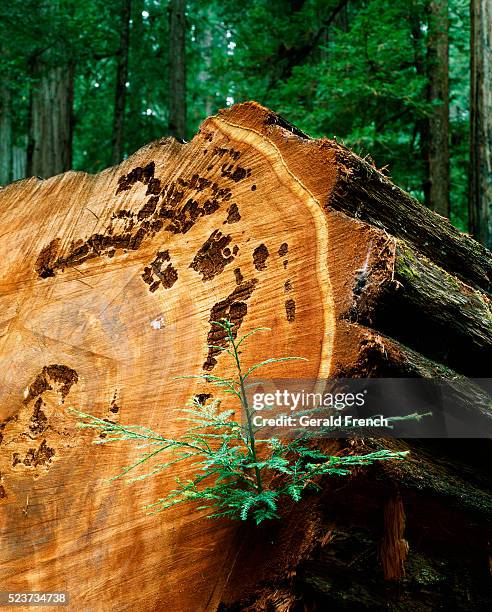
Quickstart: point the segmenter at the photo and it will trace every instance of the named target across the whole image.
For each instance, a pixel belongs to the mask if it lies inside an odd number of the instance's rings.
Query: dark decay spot
[[[111,400],[109,410],[113,413],[115,414],[119,412],[120,408],[117,404],[118,389],[117,391],[116,389]]]
[[[296,304],[294,300],[290,299],[285,302],[286,317],[288,322],[292,322],[295,320],[295,316]]]
[[[286,292],[289,292],[293,290],[292,283],[290,279],[284,283],[284,288]]]
[[[237,161],[241,155],[239,151],[232,149],[218,147],[214,147],[212,156],[214,157],[216,156],[220,158],[228,154],[233,160]]]
[[[112,214],[112,218],[119,219],[125,219],[132,218],[134,214],[130,211],[125,209],[121,209]]]
[[[171,211],[176,208],[183,199],[185,195],[184,190],[178,188],[179,179],[177,182],[172,182],[169,184],[164,186],[161,194],[164,200],[162,205],[161,212],[162,212],[164,208],[168,209]],[[161,214],[159,215],[167,218],[172,218],[173,214],[170,213],[165,215]]]
[[[200,177],[196,172],[190,179],[185,179],[181,177],[177,178],[177,182],[180,186],[198,191],[199,192],[204,190],[212,185],[212,181],[204,177]]]
[[[36,401],[34,405],[34,410],[30,420],[29,428],[33,435],[37,436],[38,435],[45,431],[47,424],[48,419],[42,409],[44,402],[40,396]]]
[[[159,201],[159,196],[154,196],[149,199],[146,203],[140,210],[137,215],[138,220],[141,221],[146,218],[152,216],[156,209],[157,205]]]
[[[57,364],[53,364],[48,366],[44,366],[42,371],[38,374],[34,381],[29,388],[28,394],[23,403],[27,404],[33,399],[42,395],[44,392],[53,388],[50,382],[58,383],[61,385],[59,391],[63,399],[67,396],[73,384],[78,383],[78,375],[76,371],[64,365]]]
[[[224,223],[226,224],[230,224],[239,222],[241,218],[238,207],[236,203],[233,203],[228,209],[227,211],[228,215]]]
[[[240,285],[243,281],[243,275],[241,272],[240,268],[236,268],[234,271],[235,278],[236,280],[236,284]]]
[[[150,228],[148,222],[144,223],[133,236],[130,232],[114,235],[94,234],[88,238],[86,242],[80,246],[70,249],[68,255],[52,260],[48,263],[45,257],[40,255],[36,263],[36,270],[41,278],[45,278],[49,276],[54,276],[54,271],[58,269],[62,269],[79,265],[89,259],[109,254],[114,255],[115,249],[132,250],[137,250],[140,246],[147,233],[150,233]]]
[[[281,244],[278,251],[278,255],[281,257],[285,256],[288,252],[288,244],[285,242]]]
[[[251,186],[251,190],[254,191],[257,189],[256,185],[254,184]]]
[[[270,113],[265,120],[265,125],[276,125],[281,127],[287,130],[293,134],[301,138],[310,140],[310,137],[279,115],[275,113]]]
[[[160,179],[156,178],[153,178],[149,180],[149,181],[146,193],[146,195],[159,195],[161,190],[161,188]]]
[[[251,175],[251,169],[247,169],[240,166],[234,167],[234,164],[225,162],[221,167],[221,176],[230,178],[233,182],[239,182],[245,178]]]
[[[152,269],[148,266],[144,268],[144,271],[141,276],[144,282],[149,285],[153,283],[153,278]]]
[[[30,448],[26,454],[26,455],[23,461],[24,465],[28,466],[32,466],[34,464],[36,457],[36,451],[34,448]]]
[[[269,252],[265,244],[261,244],[254,250],[253,255],[253,261],[254,265],[257,270],[263,270],[267,268],[266,261],[269,255]]]
[[[239,247],[238,245],[234,245],[233,250],[233,254],[236,256],[237,255],[239,251]]]
[[[164,223],[161,219],[157,219],[153,221],[152,222],[150,226],[150,227],[152,235],[159,232],[162,228],[164,224]]]
[[[283,263],[284,270],[285,269],[287,269],[289,261],[288,263],[288,260],[284,260]]]
[[[47,390],[53,389],[52,388],[47,379],[45,368],[43,368],[42,373],[38,374],[34,381],[29,388],[28,394],[24,402],[26,404],[30,402],[34,397],[40,396]]]
[[[170,257],[169,250],[167,250],[163,251],[157,252],[157,258],[161,263],[165,261],[170,261]]]
[[[7,496],[5,490],[5,488],[0,483],[0,499],[6,498]]]
[[[145,267],[141,277],[149,286],[149,290],[152,292],[156,291],[160,284],[165,288],[169,288],[173,286],[178,279],[178,272],[170,262],[163,270],[163,264],[170,261],[169,251],[168,250],[157,253],[155,259],[151,262],[149,266]]]
[[[73,384],[78,383],[78,375],[76,371],[64,365],[54,364],[43,368],[48,376],[56,383],[61,383],[60,392],[63,398],[65,398],[69,392]]]
[[[234,171],[230,177],[233,181],[237,182],[243,179],[247,176],[247,170],[241,167],[237,167]]]
[[[51,461],[51,459],[55,454],[55,450],[47,445],[45,438],[38,448],[30,448],[27,452],[25,457],[22,460],[19,453],[13,453],[12,458],[12,466],[14,467],[18,464],[22,463],[26,466],[31,467],[36,467],[39,465],[45,465]]]
[[[214,230],[207,240],[196,254],[192,262],[189,267],[199,272],[202,276],[202,280],[205,281],[212,279],[223,271],[226,265],[232,262],[235,259],[228,248],[229,254],[225,255],[225,250],[231,241],[231,235],[224,235],[218,230]]]
[[[152,161],[144,167],[137,167],[133,169],[126,175],[122,175],[118,180],[118,186],[116,191],[116,195],[122,191],[130,189],[135,183],[140,182],[147,184],[154,178],[155,167],[155,163]]]
[[[228,149],[219,147],[214,147],[212,155],[213,157],[216,156],[221,157],[225,155],[228,151]]]
[[[172,264],[168,264],[168,265],[164,271],[160,273],[160,277],[162,284],[164,288],[171,288],[175,283],[178,279],[178,275],[177,271]]]
[[[94,233],[84,241],[79,240],[71,244],[63,255],[59,254],[60,240],[56,239],[42,249],[36,261],[35,268],[40,277],[47,278],[55,275],[56,271],[76,266],[90,259],[104,256],[113,257],[119,251],[125,252],[138,250],[147,237],[152,237],[158,232],[165,231],[175,234],[186,234],[201,217],[211,215],[219,209],[221,204],[233,199],[230,187],[223,187],[207,178],[194,173],[190,179],[179,178],[163,187],[159,194],[161,180],[154,177],[154,167],[153,163],[144,168],[136,167],[127,175],[120,178],[119,190],[125,190],[137,181],[148,185],[147,193],[152,195],[136,213],[123,209],[114,213],[108,226],[100,233]],[[202,194],[200,200],[190,197],[184,202],[187,188]],[[229,208],[234,219],[234,207]]]
[[[35,264],[35,270],[41,278],[46,278],[55,276],[53,267],[56,260],[60,242],[60,238],[56,238],[41,250]]]
[[[212,308],[209,320],[211,327],[207,337],[207,345],[226,346],[226,331],[213,323],[214,321],[218,321],[222,318],[228,318],[234,325],[232,332],[235,338],[247,312],[247,301],[251,296],[258,282],[256,278],[238,285],[231,294],[223,300],[215,304]],[[217,363],[216,357],[221,351],[217,348],[209,348],[207,358],[203,366],[203,370],[211,371]]]
[[[171,218],[171,222],[166,226],[166,230],[172,233],[177,234],[181,233],[185,234],[193,227],[198,219],[205,215],[209,215],[219,209],[219,200],[215,197],[212,199],[207,199],[201,207],[198,202],[192,198],[188,199],[185,205],[178,211],[173,211],[169,204],[164,204],[159,215]]]
[[[202,393],[194,396],[196,401],[200,404],[203,405],[204,405],[206,401],[212,398],[212,394],[208,393]]]

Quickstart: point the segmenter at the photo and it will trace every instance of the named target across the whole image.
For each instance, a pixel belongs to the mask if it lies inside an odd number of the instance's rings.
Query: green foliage
[[[238,339],[234,325],[226,319],[214,323],[226,332],[226,346],[215,346],[230,357],[235,367],[235,377],[226,378],[207,374],[183,378],[201,378],[221,389],[223,393],[231,395],[242,408],[247,421],[243,424],[234,418],[234,409],[222,410],[221,401],[217,399],[208,404],[202,404],[196,397],[181,412],[188,425],[186,433],[178,438],[167,438],[143,426],[125,425],[110,422],[79,411],[71,411],[84,420],[78,427],[98,430],[102,435],[94,444],[130,441],[147,450],[133,463],[114,478],[120,478],[164,452],[170,457],[167,461],[153,465],[152,469],[131,479],[140,480],[172,468],[183,462],[196,473],[188,481],[176,478],[177,488],[146,508],[156,513],[180,503],[197,502],[200,509],[210,510],[209,518],[224,517],[243,520],[252,518],[258,524],[265,520],[279,518],[279,508],[286,498],[298,503],[306,489],[320,489],[319,479],[324,476],[346,476],[357,466],[366,466],[381,460],[402,459],[407,453],[382,450],[364,455],[333,456],[311,447],[302,439],[283,441],[276,438],[258,439],[253,424],[253,412],[248,404],[246,390],[247,382],[252,373],[262,366],[299,358],[291,357],[266,360],[243,371],[239,348],[246,339],[265,328],[259,328]]]
[[[187,38],[188,138],[192,137],[205,117],[234,102],[254,99],[278,111],[313,137],[334,136],[362,155],[370,154],[378,167],[385,167],[393,180],[421,200],[426,179],[421,147],[421,123],[433,110],[427,99],[429,0],[350,0],[339,11],[340,0],[252,0],[246,4],[237,0],[193,0],[187,3]],[[36,84],[31,73],[32,59],[42,55],[73,63],[75,71],[74,102],[75,111],[73,168],[94,172],[110,165],[116,62],[119,50],[120,1],[113,0],[82,3],[71,0],[43,2],[13,0],[0,8],[2,86],[9,88],[15,101],[13,107],[14,145],[27,147],[29,92]],[[141,146],[168,133],[168,96],[169,66],[167,2],[155,0],[133,0],[132,6],[127,97],[124,137],[125,155],[130,155]],[[466,230],[469,102],[469,0],[449,0],[451,221]]]

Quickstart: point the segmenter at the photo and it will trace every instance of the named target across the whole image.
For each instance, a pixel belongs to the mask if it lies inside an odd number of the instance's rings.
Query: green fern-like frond
[[[252,421],[253,412],[249,405],[246,392],[248,377],[259,368],[271,364],[302,359],[298,357],[285,357],[266,359],[243,370],[239,348],[248,338],[269,328],[257,328],[237,339],[237,330],[232,322],[224,319],[212,323],[226,332],[225,346],[210,345],[232,360],[236,370],[236,377],[228,378],[207,374],[178,377],[197,379],[220,389],[222,393],[234,396],[246,418],[244,423],[235,420],[235,410],[222,408],[219,398],[204,404],[195,397],[184,407],[178,409],[179,419],[187,423],[186,432],[177,438],[168,438],[142,425],[125,425],[75,410],[69,409],[79,420],[78,427],[97,431],[100,435],[94,440],[94,444],[103,444],[129,442],[135,445],[140,454],[133,463],[111,479],[126,477],[132,482],[145,479],[184,463],[188,473],[195,472],[188,480],[175,479],[176,486],[163,497],[144,507],[151,513],[157,513],[183,503],[196,503],[198,510],[207,511],[209,518],[223,518],[253,521],[257,524],[279,518],[279,506],[286,498],[298,503],[306,489],[320,489],[320,479],[326,476],[346,476],[356,469],[379,461],[404,459],[407,453],[382,450],[364,455],[328,455],[310,445],[306,438],[283,441],[277,438],[262,439],[257,437]],[[151,469],[139,474],[139,468],[150,463]],[[164,461],[154,462],[162,453],[165,457]]]

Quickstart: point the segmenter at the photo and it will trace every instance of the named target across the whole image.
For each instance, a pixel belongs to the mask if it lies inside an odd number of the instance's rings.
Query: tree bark
[[[0,90],[0,185],[8,184],[12,179],[12,121],[11,92],[7,86],[2,86]]]
[[[186,117],[187,113],[186,94],[186,4],[184,0],[171,0],[169,6],[169,131],[172,136],[182,141],[186,140]]]
[[[123,156],[124,123],[126,104],[126,85],[128,77],[128,63],[130,34],[131,0],[121,0],[120,44],[117,57],[117,65],[115,95],[113,126],[112,149],[112,160],[113,164],[119,163]]]
[[[36,58],[33,63],[33,76],[36,81],[31,92],[29,127],[29,136],[27,170],[29,176],[37,176],[45,178],[61,173],[71,168],[72,160],[73,114],[73,87],[74,69],[73,65],[54,66],[40,58]]]
[[[211,77],[210,72],[212,62],[213,42],[213,34],[211,21],[213,17],[213,12],[210,6],[206,6],[201,22],[200,43],[200,54],[201,68],[198,74],[197,79],[202,88],[202,104],[197,107],[197,112],[200,117],[212,115],[214,110],[214,102],[215,98],[210,80]]]
[[[450,211],[449,186],[450,182],[449,169],[449,97],[448,54],[449,50],[448,35],[448,0],[431,0],[430,5],[428,44],[428,57],[429,101],[433,106],[429,119],[428,130],[429,143],[428,148],[428,166],[429,174],[424,193],[426,205],[442,216],[449,217]]]
[[[469,194],[469,232],[486,247],[492,248],[491,210],[492,204],[492,8],[488,0],[470,0],[471,14],[471,50],[470,54],[471,66],[470,133],[470,171]]]
[[[25,142],[23,146],[14,145],[12,152],[12,180],[17,180],[22,179],[26,177],[26,169],[27,141],[27,136],[23,138]]]
[[[389,600],[396,610],[415,600],[415,611],[424,609],[431,596],[434,608],[488,609],[491,592],[480,586],[489,574],[485,555],[492,514],[491,478],[483,475],[490,453],[489,439],[446,449],[443,441],[318,441],[323,448],[346,453],[379,444],[412,451],[408,462],[378,466],[346,481],[322,480],[322,491],[282,510],[282,520],[262,527],[208,520],[194,504],[153,518],[146,516],[141,507],[163,496],[175,484],[173,472],[132,484],[106,480],[134,461],[134,449],[126,445],[95,447],[65,408],[77,408],[103,418],[147,426],[171,438],[183,434],[187,427],[172,408],[211,388],[196,378],[176,378],[185,374],[233,375],[233,368],[213,346],[224,342],[211,323],[224,316],[232,320],[240,335],[260,326],[273,329],[241,347],[245,366],[273,357],[299,355],[308,360],[283,363],[282,378],[323,379],[334,377],[445,377],[463,389],[457,412],[478,417],[488,433],[492,417],[490,398],[462,376],[490,364],[491,336],[490,286],[492,254],[404,192],[369,164],[333,140],[311,140],[279,116],[255,103],[245,102],[206,120],[192,141],[183,146],[171,138],[151,143],[117,166],[98,174],[69,173],[48,182],[33,178],[0,189],[0,249],[1,336],[0,371],[0,504],[2,512],[2,584],[10,591],[67,589],[74,609],[259,610],[304,603],[307,609],[360,609],[360,594],[377,611]],[[404,571],[410,579],[393,588],[384,581]],[[278,378],[279,367],[270,364],[261,375]],[[463,576],[464,561],[475,569]]]
[[[388,241],[387,234],[374,232],[367,255],[367,265],[361,271],[357,279],[357,289],[346,315],[348,319],[375,329],[420,352],[430,358],[473,377],[487,377],[492,359],[492,336],[491,301],[483,292],[473,289],[400,240]]]
[[[461,279],[467,284],[485,292],[489,297],[492,293],[492,265],[489,251],[470,237],[460,232],[448,221],[444,221],[433,212],[422,206],[412,197],[395,185],[366,161],[354,155],[340,145],[330,144],[339,163],[339,173],[338,186],[331,196],[328,206],[387,231],[390,235],[403,240],[444,269]]]
[[[423,39],[423,32],[420,5],[419,0],[413,0],[409,7],[409,20],[411,27],[412,42],[414,61],[416,73],[422,80],[428,80],[426,61],[426,48]],[[424,196],[424,201],[429,207],[428,198],[430,184],[429,175],[429,117],[418,115],[415,120],[413,144],[418,135],[418,156],[415,162],[421,167],[422,177],[422,192]],[[426,91],[427,99],[429,88],[427,84]]]

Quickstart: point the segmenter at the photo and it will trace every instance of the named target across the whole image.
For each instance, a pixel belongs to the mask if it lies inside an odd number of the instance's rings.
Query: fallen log
[[[456,277],[450,274],[420,253],[416,252],[401,240],[388,241],[387,237],[375,235],[372,241],[366,264],[359,272],[354,289],[354,298],[347,315],[348,319],[380,331],[429,357],[473,377],[487,377],[490,372],[492,337],[491,301],[487,295],[471,287]]]
[[[175,473],[131,485],[105,480],[133,461],[133,448],[94,447],[66,411],[68,405],[104,418],[148,426],[171,437],[184,430],[173,410],[204,389],[200,383],[173,379],[184,374],[228,374],[228,366],[219,353],[205,345],[221,343],[210,322],[226,316],[244,333],[262,325],[274,329],[244,348],[243,361],[251,364],[275,356],[301,355],[308,360],[283,365],[281,377],[380,376],[489,375],[491,344],[490,288],[492,257],[483,247],[411,198],[370,165],[334,141],[310,139],[270,111],[254,103],[240,104],[206,120],[190,144],[164,138],[143,148],[121,164],[94,176],[73,171],[47,180],[30,179],[1,188],[0,359],[0,442],[1,582],[12,590],[68,590],[73,609],[213,610],[266,606],[278,592],[277,610],[305,594],[313,604],[332,600],[308,561],[320,554],[319,541],[327,548],[337,520],[324,511],[332,485],[326,484],[326,495],[289,510],[282,524],[258,530],[221,521],[209,521],[192,505],[150,519],[141,509],[173,486]],[[487,545],[484,516],[474,517],[474,544],[465,553],[477,564]],[[348,486],[340,504],[365,505],[363,474]],[[368,542],[372,541],[381,507],[377,501]],[[390,490],[398,486],[399,472],[387,475]],[[465,531],[470,520],[465,507],[459,519]],[[278,365],[264,370],[265,378],[279,373]],[[489,419],[487,404],[479,400],[484,419]],[[480,483],[484,497],[490,494],[490,483]],[[435,478],[448,478],[444,469]]]

